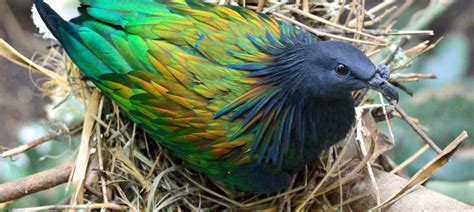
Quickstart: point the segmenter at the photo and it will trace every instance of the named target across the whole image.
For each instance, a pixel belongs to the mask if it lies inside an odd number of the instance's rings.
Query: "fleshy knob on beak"
[[[398,102],[399,98],[399,96],[398,92],[395,87],[390,82],[389,84],[388,80],[390,76],[389,68],[383,64],[379,64],[381,65],[378,65],[376,73],[372,79],[368,82],[370,88],[377,91],[381,93],[385,96],[390,100],[394,100]]]

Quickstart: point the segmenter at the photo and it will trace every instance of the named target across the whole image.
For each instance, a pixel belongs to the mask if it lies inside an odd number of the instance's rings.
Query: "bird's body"
[[[264,193],[275,192],[287,187],[293,175],[316,157],[318,153],[339,141],[347,134],[354,120],[354,104],[350,91],[367,87],[379,86],[388,76],[382,76],[381,69],[374,66],[364,54],[349,44],[331,41],[318,41],[307,33],[288,24],[279,22],[266,15],[233,6],[218,6],[192,1],[177,0],[169,1],[149,0],[129,1],[83,0],[82,16],[70,22],[64,21],[42,1],[36,0],[35,4],[49,28],[84,74],[111,99],[120,106],[123,112],[162,145],[193,169],[217,180],[245,191]],[[340,64],[349,64],[350,73],[345,73]]]

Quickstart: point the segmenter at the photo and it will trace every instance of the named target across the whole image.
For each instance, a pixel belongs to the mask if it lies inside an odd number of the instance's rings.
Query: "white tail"
[[[80,4],[79,0],[45,0],[45,2],[49,4],[63,19],[68,20],[79,16],[79,12],[77,8],[81,5]],[[46,25],[41,18],[35,6],[33,4],[32,11],[32,15],[33,21],[36,26],[39,30],[39,33],[42,34],[44,39],[55,39],[51,32],[48,29]]]

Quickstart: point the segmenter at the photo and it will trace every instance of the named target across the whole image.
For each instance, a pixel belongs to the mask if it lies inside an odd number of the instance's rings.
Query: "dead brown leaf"
[[[468,135],[466,131],[464,131],[455,139],[436,157],[428,163],[413,176],[399,191],[386,200],[381,204],[371,209],[371,211],[380,209],[388,206],[392,204],[401,198],[419,185],[420,185],[429,179],[430,175],[431,176],[446,163],[448,162],[450,158],[460,145],[460,144],[468,138]]]

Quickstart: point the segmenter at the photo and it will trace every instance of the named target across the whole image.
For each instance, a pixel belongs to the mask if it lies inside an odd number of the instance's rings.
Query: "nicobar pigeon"
[[[34,0],[35,4],[44,22],[82,72],[134,122],[147,132],[153,139],[185,163],[188,167],[213,179],[247,192],[264,193],[278,192],[288,187],[293,175],[301,170],[323,150],[343,139],[351,128],[355,118],[354,103],[351,92],[359,89],[370,88],[380,92],[390,99],[398,99],[398,93],[388,81],[389,71],[386,66],[373,64],[363,52],[349,44],[336,41],[321,41],[307,32],[292,25],[274,19],[270,16],[240,7],[227,5],[214,5],[192,0],[81,0],[80,16],[70,21],[64,20],[42,0]]]

